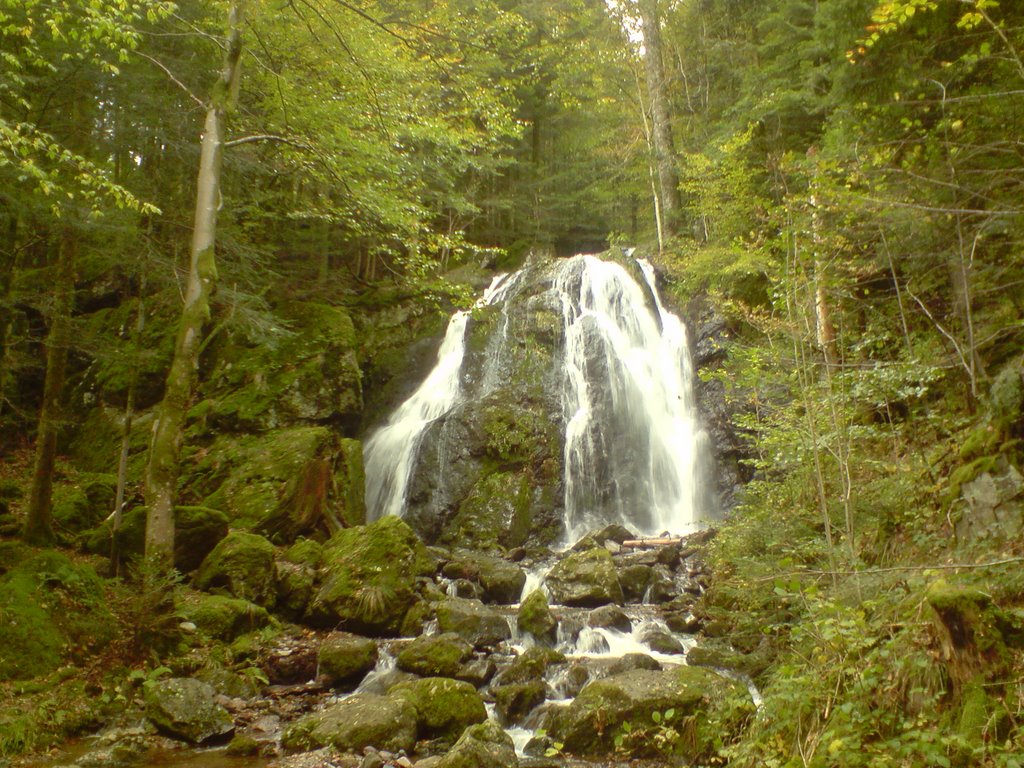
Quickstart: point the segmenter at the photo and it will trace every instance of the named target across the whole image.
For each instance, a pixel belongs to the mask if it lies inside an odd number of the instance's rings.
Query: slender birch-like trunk
[[[665,79],[657,0],[641,0],[638,4],[644,36],[644,59],[646,79],[651,109],[652,134],[659,185],[662,222],[665,235],[670,237],[678,233],[680,224],[681,202],[671,121],[671,110]]]
[[[195,386],[204,326],[210,317],[209,300],[216,283],[215,245],[226,118],[236,100],[240,75],[241,35],[245,3],[236,1],[229,10],[227,45],[220,74],[213,88],[207,110],[202,142],[188,280],[174,354],[154,426],[145,476],[144,494],[147,507],[145,555],[168,564],[173,562],[174,538],[174,507],[185,418]]]

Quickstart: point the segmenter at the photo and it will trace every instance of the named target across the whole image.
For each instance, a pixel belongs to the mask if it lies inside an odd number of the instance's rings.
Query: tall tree
[[[682,212],[672,119],[672,108],[666,80],[658,0],[638,0],[638,8],[642,20],[645,74],[651,111],[651,131],[659,185],[661,217],[665,234],[670,237],[679,233]]]
[[[188,276],[175,350],[167,380],[163,399],[159,406],[149,451],[144,490],[147,507],[145,550],[146,556],[168,564],[173,561],[174,537],[174,506],[186,412],[194,390],[203,338],[203,329],[210,316],[210,296],[215,287],[217,275],[215,254],[218,212],[221,204],[221,176],[227,116],[236,103],[239,88],[242,47],[241,31],[246,4],[240,0],[231,4],[228,15],[227,36],[221,70],[209,96],[202,138]]]

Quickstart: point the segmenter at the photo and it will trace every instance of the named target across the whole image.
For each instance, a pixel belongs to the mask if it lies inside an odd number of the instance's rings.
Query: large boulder
[[[262,431],[297,422],[338,423],[351,428],[357,427],[362,408],[361,376],[355,351],[356,335],[352,320],[343,308],[320,303],[295,301],[278,305],[274,310],[285,321],[264,331],[259,338],[247,337],[243,331],[231,330],[219,336],[212,349],[213,364],[201,390],[208,403],[210,426],[218,430],[239,432]]]
[[[504,604],[513,604],[519,601],[526,578],[524,571],[518,566],[502,558],[464,549],[457,549],[443,569],[444,576],[455,579],[463,578],[478,583],[482,589],[483,601]]]
[[[550,610],[545,593],[538,588],[532,592],[523,600],[517,613],[517,626],[520,631],[528,633],[536,640],[553,644],[557,638],[558,621]]]
[[[416,712],[419,738],[443,738],[452,741],[458,738],[468,726],[482,722],[487,718],[486,708],[481,697],[474,687],[468,683],[444,677],[435,677],[400,683],[389,691],[388,697],[403,699],[411,704]]]
[[[303,615],[313,594],[318,569],[322,562],[323,553],[321,544],[312,539],[301,539],[285,550],[276,562],[274,575],[277,595],[277,609],[290,618],[297,619]]]
[[[97,525],[110,513],[114,506],[117,481],[115,475],[84,473],[75,478],[72,483],[54,486],[52,501],[52,513],[56,528],[62,533],[77,533]]]
[[[530,682],[500,686],[492,690],[498,715],[503,723],[507,725],[515,725],[522,721],[530,711],[545,701],[546,695],[546,684],[538,679]]]
[[[378,655],[377,644],[374,640],[346,633],[334,633],[321,643],[318,653],[318,666],[320,677],[333,686],[344,686],[356,684],[376,666]]]
[[[257,435],[214,434],[212,444],[194,456],[188,475],[189,493],[203,499],[203,505],[223,510],[229,517],[232,527],[258,531],[278,542],[287,543],[302,535],[328,535],[340,526],[353,526],[365,523],[364,484],[361,446],[357,441],[340,438],[334,428],[320,425],[275,428]],[[203,420],[201,403],[194,409],[193,418]]]
[[[411,750],[416,741],[417,725],[416,709],[407,701],[399,697],[388,697],[365,693],[357,693],[320,711],[304,716],[286,728],[281,739],[282,746],[288,751],[307,751],[330,745],[340,751],[360,752],[368,746],[391,751]]]
[[[249,601],[225,596],[196,593],[187,593],[178,600],[176,607],[181,616],[194,624],[209,637],[227,641],[231,641],[243,634],[268,626],[272,620],[266,609]]]
[[[453,632],[475,647],[488,647],[493,646],[511,637],[511,630],[505,616],[497,611],[484,605],[481,601],[461,598],[448,598],[435,606],[439,629],[443,632]]]
[[[144,697],[147,717],[162,732],[193,744],[199,744],[230,735],[234,729],[232,717],[224,708],[215,702],[216,691],[211,685],[192,678],[173,678],[154,682],[147,686]]]
[[[228,517],[220,510],[202,506],[175,506],[173,511],[175,523],[174,560],[176,568],[183,573],[194,572],[217,544],[229,534]],[[116,536],[119,555],[124,562],[143,557],[147,509],[140,506],[128,510],[123,516]],[[83,536],[82,544],[85,550],[93,554],[108,556],[111,550],[112,529],[110,522],[104,522]]]
[[[455,633],[447,633],[439,635],[421,636],[406,645],[397,655],[396,664],[399,669],[426,677],[458,677],[462,671],[464,663],[470,659],[473,651],[472,646]]]
[[[518,768],[519,763],[512,740],[499,725],[489,720],[483,723],[467,728],[451,750],[436,763],[432,768],[498,768]]]
[[[622,604],[624,600],[612,556],[605,548],[594,548],[585,551],[573,553],[556,564],[547,575],[545,582],[555,603],[573,606],[595,607],[611,603]]]
[[[409,609],[416,600],[416,578],[433,574],[435,566],[421,541],[402,520],[394,516],[386,516],[371,524],[339,531],[324,545],[322,562],[319,573],[320,586],[307,607],[306,620],[317,626],[339,626],[347,630],[374,636],[397,634]]]
[[[709,710],[744,697],[749,704],[749,696],[742,685],[706,669],[684,666],[671,670],[661,671],[634,669],[589,683],[569,706],[552,712],[546,727],[554,739],[563,743],[567,752],[582,755],[608,754],[615,749],[615,737],[622,734],[621,725],[627,721],[634,724],[651,722],[653,713],[661,715],[671,709],[675,719],[693,718],[692,738],[686,740],[684,757],[692,758],[706,752],[714,735],[705,726]]]
[[[203,561],[196,576],[196,583],[199,588],[207,591],[222,590],[237,598],[246,600],[265,607],[272,607],[276,601],[276,589],[274,581],[274,570],[275,548],[269,541],[261,536],[241,531],[234,531],[222,540]]]

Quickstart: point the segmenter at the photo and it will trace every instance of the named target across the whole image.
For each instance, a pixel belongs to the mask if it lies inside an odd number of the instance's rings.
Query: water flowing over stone
[[[386,426],[373,435],[364,449],[367,484],[366,504],[371,521],[387,514],[401,515],[404,509],[406,488],[422,435],[431,422],[447,413],[456,402],[460,394],[459,376],[465,351],[465,332],[470,312],[463,310],[455,313],[449,323],[439,351],[437,363],[427,378],[393,415]],[[496,276],[477,306],[485,305],[504,294],[498,290],[506,275]]]
[[[619,256],[616,261],[580,255],[569,259],[536,260],[509,277],[496,279],[472,312],[458,312],[451,320],[434,369],[416,391],[366,443],[367,504],[371,518],[398,513],[427,540],[483,548],[518,546],[528,541],[573,543],[589,531],[613,522],[645,535],[689,532],[712,510],[711,496],[703,479],[705,456],[710,456],[694,408],[686,332],[679,318],[661,306],[651,265]]]

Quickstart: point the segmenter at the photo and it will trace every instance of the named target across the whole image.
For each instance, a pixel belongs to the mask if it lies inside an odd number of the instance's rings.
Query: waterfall
[[[571,544],[588,531],[610,523],[619,523],[642,535],[692,531],[707,506],[702,481],[703,437],[696,416],[686,332],[681,320],[662,306],[651,265],[636,261],[632,271],[618,263],[584,255],[539,266],[531,265],[509,277],[496,278],[477,306],[496,305],[482,369],[466,363],[467,312],[456,312],[450,322],[434,368],[417,390],[365,444],[368,517],[406,512],[408,491],[424,436],[432,424],[440,422],[431,440],[446,440],[446,414],[473,408],[474,399],[492,404],[504,394],[510,362],[528,346],[524,337],[536,312],[548,312],[554,321],[551,345],[550,409],[547,418],[563,426],[561,487],[565,538]],[[472,448],[450,452],[454,461],[474,461]],[[440,485],[447,468],[443,465],[433,471]],[[430,514],[453,514],[449,507]]]
[[[565,416],[565,506],[567,537],[570,542],[604,523],[619,523],[644,534],[687,531],[696,523],[699,482],[697,452],[700,432],[694,409],[688,349],[684,327],[678,317],[661,307],[650,264],[641,264],[645,286],[639,285],[621,265],[588,256],[576,256],[561,269],[555,284],[562,300],[565,344],[563,401]]]
[[[465,333],[470,311],[460,310],[450,320],[433,369],[416,391],[404,402],[383,427],[368,440],[364,449],[364,459],[366,479],[366,503],[369,519],[374,520],[387,514],[401,515],[404,510],[408,483],[423,434],[430,424],[450,411],[461,395],[460,373],[465,352]],[[507,275],[502,274],[495,277],[475,307],[483,306],[503,298],[507,291],[502,289]]]

